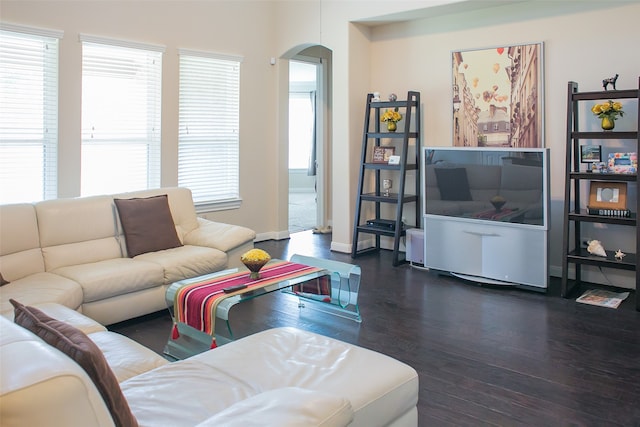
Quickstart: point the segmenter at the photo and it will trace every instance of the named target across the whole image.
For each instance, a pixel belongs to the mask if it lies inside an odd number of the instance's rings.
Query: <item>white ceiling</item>
[[[368,26],[375,26],[382,25],[394,22],[408,21],[436,17],[465,12],[525,2],[530,0],[443,0],[437,1],[433,0],[433,5],[412,10],[396,13],[359,19],[354,21]]]

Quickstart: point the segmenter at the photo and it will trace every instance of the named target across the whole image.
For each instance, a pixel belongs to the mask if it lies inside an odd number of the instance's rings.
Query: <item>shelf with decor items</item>
[[[359,178],[351,255],[353,259],[362,253],[381,250],[381,237],[388,237],[393,239],[393,265],[397,266],[406,261],[400,253],[400,243],[408,228],[418,227],[419,215],[419,191],[420,181],[419,170],[420,124],[420,92],[408,91],[406,100],[378,101],[371,93],[367,95]],[[404,209],[406,204],[414,204],[415,212],[415,224],[404,220]],[[374,236],[373,245],[365,248],[358,248],[361,234]],[[408,190],[407,182],[412,174],[414,179],[414,189]]]
[[[637,194],[640,177],[637,171],[637,155],[640,144],[640,131],[636,127],[636,131],[615,131],[615,122],[606,111],[617,111],[612,114],[626,118],[625,104],[630,107],[633,102],[637,111],[640,99],[640,78],[638,78],[638,89],[579,92],[577,83],[569,81],[567,100],[566,169],[564,207],[563,255],[561,293],[564,298],[573,297],[590,285],[583,281],[583,266],[635,271],[635,308],[640,311],[640,299],[637,294],[640,281],[640,271],[637,267],[637,256],[640,252],[640,229],[638,225],[637,216],[640,211],[640,199]],[[587,233],[598,224],[603,227],[628,227],[635,235],[635,245],[626,253],[616,246],[616,241],[602,241],[599,247],[588,249],[588,243],[594,240]],[[602,131],[581,130],[580,125],[585,126],[586,120],[581,121],[579,116],[588,108],[602,120],[606,115],[612,123],[602,123]],[[596,152],[595,159],[584,156],[585,146]],[[569,278],[569,266],[574,266],[574,279]],[[584,171],[580,166],[591,162],[593,166]],[[609,150],[607,156],[602,155],[602,149]],[[598,249],[609,248],[614,250],[606,249],[598,255]],[[636,123],[640,123],[639,114]],[[611,287],[619,288],[609,283]]]

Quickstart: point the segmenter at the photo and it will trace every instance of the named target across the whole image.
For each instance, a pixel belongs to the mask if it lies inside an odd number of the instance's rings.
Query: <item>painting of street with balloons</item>
[[[505,147],[516,147],[539,148],[544,147],[543,116],[543,43],[497,46],[492,48],[452,52],[453,146]]]

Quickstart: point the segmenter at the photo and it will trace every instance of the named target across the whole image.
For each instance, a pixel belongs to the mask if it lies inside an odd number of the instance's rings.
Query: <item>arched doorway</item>
[[[290,233],[311,229],[318,233],[328,233],[331,229],[331,178],[330,154],[331,150],[330,114],[331,108],[331,51],[321,46],[309,46],[291,50],[286,56],[289,61],[288,131],[289,177],[288,229]]]

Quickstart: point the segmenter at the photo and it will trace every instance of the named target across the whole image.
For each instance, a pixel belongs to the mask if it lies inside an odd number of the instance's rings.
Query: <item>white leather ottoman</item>
[[[188,410],[163,412],[162,418],[165,425],[194,425],[207,413],[216,413],[234,404],[261,394],[288,387],[305,389],[343,397],[350,401],[354,414],[352,426],[417,426],[418,374],[410,366],[382,354],[323,336],[292,328],[277,328],[258,333],[178,362],[164,366],[122,382],[121,386],[131,408],[141,425],[152,425],[158,414],[159,408],[173,408],[178,395],[181,402],[192,402]],[[147,414],[154,419],[145,420]]]

